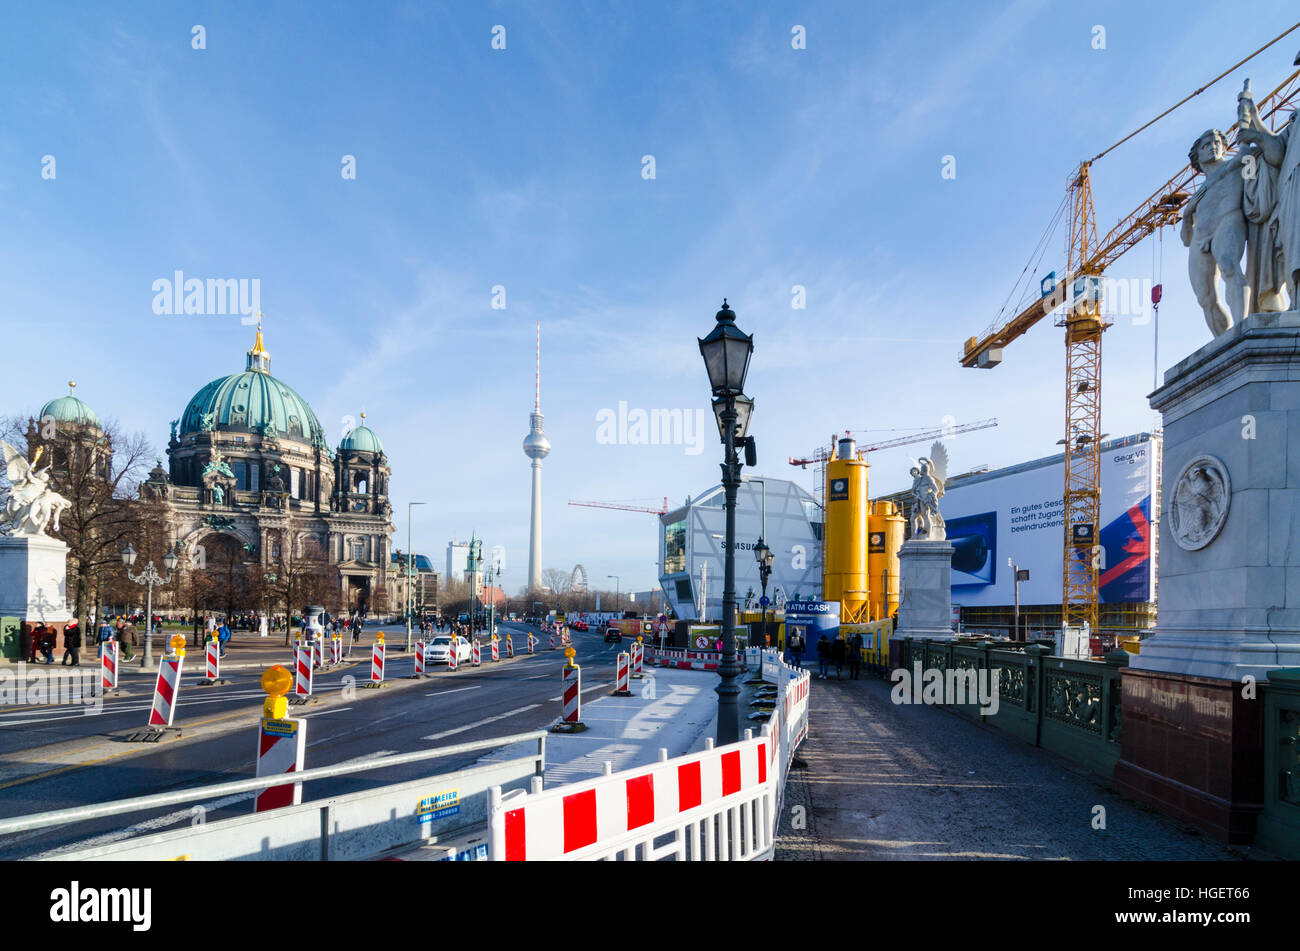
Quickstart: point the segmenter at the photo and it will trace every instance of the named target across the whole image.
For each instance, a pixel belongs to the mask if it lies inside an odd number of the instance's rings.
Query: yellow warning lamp
[[[644,638],[640,635],[638,635],[637,638],[637,643],[642,643]]]
[[[172,653],[176,656],[182,657],[186,655],[184,649],[186,641],[184,635],[176,634],[169,639],[169,643]]]
[[[564,652],[569,666],[576,666],[574,663],[574,659],[576,652],[572,646],[566,648]]]
[[[290,672],[281,665],[275,665],[264,672],[261,678],[261,686],[268,696],[264,702],[263,713],[264,717],[272,719],[283,719],[287,714],[288,703],[286,695],[293,683],[293,678]]]
[[[376,637],[377,643],[384,643],[384,636],[382,632],[377,632]]]

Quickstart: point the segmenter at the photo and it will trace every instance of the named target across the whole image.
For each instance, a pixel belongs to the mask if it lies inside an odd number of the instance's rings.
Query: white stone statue
[[[4,457],[6,474],[11,486],[5,505],[5,515],[9,519],[12,533],[18,536],[43,536],[48,525],[58,531],[60,513],[71,505],[70,501],[53,490],[49,485],[50,467],[39,470],[35,467],[45,447],[39,447],[31,463],[17,450],[0,439]]]
[[[912,492],[913,496],[911,515],[912,537],[932,541],[946,541],[946,527],[938,506],[939,500],[943,497],[948,471],[948,455],[942,442],[937,441],[932,444],[930,457],[922,457],[910,471],[913,478]]]
[[[1180,236],[1184,245],[1189,248],[1188,271],[1192,287],[1210,330],[1217,337],[1248,316],[1249,294],[1241,263],[1246,247],[1246,224],[1242,170],[1243,152],[1228,154],[1228,141],[1218,129],[1211,129],[1198,136],[1189,153],[1189,161],[1195,170],[1205,175],[1205,180],[1188,203],[1183,214]],[[1226,285],[1227,303],[1220,297],[1217,281],[1221,274]]]
[[[1275,135],[1260,120],[1248,83],[1239,97],[1239,139],[1250,148],[1248,153],[1254,157],[1253,177],[1259,180],[1258,216],[1263,218],[1259,256],[1261,275],[1261,297],[1271,289],[1280,296],[1280,285],[1284,284],[1293,307],[1297,305],[1297,285],[1300,281],[1300,139],[1298,111],[1293,110],[1287,124]],[[1254,179],[1247,179],[1248,188]],[[1300,54],[1295,60],[1300,66]]]

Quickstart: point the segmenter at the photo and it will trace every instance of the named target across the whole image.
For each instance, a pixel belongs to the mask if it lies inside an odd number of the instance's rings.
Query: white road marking
[[[582,688],[582,693],[584,693],[601,688],[609,685],[614,682],[603,682]],[[551,702],[557,702],[563,700],[563,695],[551,698]]]
[[[466,686],[464,687],[438,691],[426,694],[426,696],[437,696],[471,690],[481,689],[482,685],[476,685],[472,686]]]
[[[301,718],[313,717],[351,710],[351,707],[346,707],[344,708],[340,708],[316,712],[314,713],[303,714]]]
[[[483,719],[467,725],[423,737],[426,740],[437,740],[464,732],[497,721],[521,714],[537,708],[542,704],[535,703],[497,715]]]

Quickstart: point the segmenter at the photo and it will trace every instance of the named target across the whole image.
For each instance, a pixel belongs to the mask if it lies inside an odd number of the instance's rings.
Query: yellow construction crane
[[[1107,268],[1144,238],[1177,221],[1190,196],[1196,172],[1188,164],[1099,240],[1090,181],[1092,164],[1300,27],[1298,23],[1096,156],[1081,163],[1068,180],[1067,194],[1047,232],[1053,231],[1061,214],[1068,210],[1067,265],[1059,281],[1053,272],[1037,287],[1038,299],[1020,302],[1018,314],[996,321],[979,336],[967,339],[959,362],[963,367],[992,368],[1002,361],[1002,349],[1059,308],[1065,308],[1055,324],[1065,328],[1066,358],[1064,458],[1065,463],[1062,622],[1064,626],[1097,625],[1100,514],[1101,366],[1101,337],[1108,325],[1102,313],[1102,277]],[[1278,112],[1300,92],[1300,74],[1297,70],[1258,104],[1261,117],[1276,130]],[[1159,288],[1153,291],[1153,303],[1159,304]],[[1235,125],[1229,143],[1236,142]]]

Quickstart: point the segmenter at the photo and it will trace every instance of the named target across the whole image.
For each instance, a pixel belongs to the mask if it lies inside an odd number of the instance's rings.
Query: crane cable
[[[1207,90],[1216,83],[1300,27],[1299,22],[1281,34],[1188,95],[1149,121],[1091,159],[1089,163],[1094,163],[1107,154],[1134,137],[1196,96]]]

